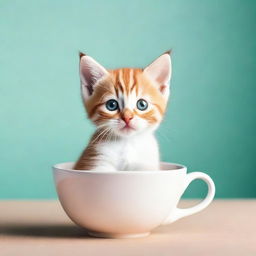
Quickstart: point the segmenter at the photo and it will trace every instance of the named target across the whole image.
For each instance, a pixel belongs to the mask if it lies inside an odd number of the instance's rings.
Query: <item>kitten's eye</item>
[[[106,103],[106,107],[109,111],[113,111],[117,110],[119,106],[118,107],[118,102],[116,100],[112,99],[110,101],[109,99]]]
[[[139,99],[137,102],[137,108],[142,111],[146,110],[148,108],[148,104],[146,100],[142,99]]]

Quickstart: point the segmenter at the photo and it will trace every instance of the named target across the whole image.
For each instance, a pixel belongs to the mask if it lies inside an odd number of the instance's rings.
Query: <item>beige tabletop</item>
[[[87,255],[91,256],[98,255],[120,256],[133,255],[143,255],[148,256],[155,255],[159,256],[182,255],[208,255],[256,256],[256,200],[216,200],[206,209],[200,213],[180,220],[172,224],[155,229],[150,236],[144,238],[122,239],[105,239],[95,238],[87,236],[86,231],[74,225],[68,218],[57,201],[0,201],[0,255],[4,256],[27,255],[45,256],[56,255]],[[180,206],[189,206],[195,203],[194,201],[183,201]]]

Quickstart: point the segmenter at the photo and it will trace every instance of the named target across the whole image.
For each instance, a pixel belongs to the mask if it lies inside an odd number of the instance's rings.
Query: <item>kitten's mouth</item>
[[[119,130],[126,132],[134,131],[135,129],[135,128],[127,124]]]

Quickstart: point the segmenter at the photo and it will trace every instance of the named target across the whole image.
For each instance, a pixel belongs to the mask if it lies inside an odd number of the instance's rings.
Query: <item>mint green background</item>
[[[158,133],[163,160],[186,164],[190,171],[206,171],[216,182],[217,198],[256,197],[256,154],[255,137],[256,123],[255,119],[256,73],[256,1],[199,1],[145,1],[73,1],[7,1],[0,1],[0,171],[0,198],[56,198],[50,165],[61,162],[75,160],[85,146],[93,130],[84,113],[80,97],[78,70],[78,50],[84,51],[109,68],[124,66],[144,66],[166,50],[173,48],[173,77],[171,85],[171,100],[166,118]],[[201,181],[195,181],[186,193],[185,197],[203,197],[207,188]]]

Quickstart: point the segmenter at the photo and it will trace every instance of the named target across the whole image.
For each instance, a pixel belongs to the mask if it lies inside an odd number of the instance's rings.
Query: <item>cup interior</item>
[[[93,172],[93,173],[97,172],[97,173],[101,171],[95,171],[85,170],[87,171],[81,170],[74,170],[73,168],[75,164],[74,162],[64,162],[66,163],[62,163],[54,165],[54,168],[60,170],[62,170],[70,172]],[[162,162],[160,164],[160,171],[170,171],[186,169],[187,168],[183,165],[174,163]],[[145,170],[142,170],[138,171],[120,171],[119,173],[131,173],[148,172],[155,172],[155,170],[149,170],[151,171]],[[109,172],[112,173],[112,171]],[[106,173],[105,171],[104,173]]]

